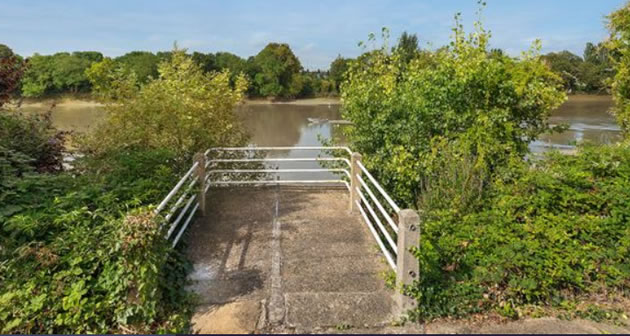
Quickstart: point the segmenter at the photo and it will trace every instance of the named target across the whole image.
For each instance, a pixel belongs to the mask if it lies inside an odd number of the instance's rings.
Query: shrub
[[[533,166],[521,160],[514,160],[490,185],[484,193],[484,198],[473,202],[473,206],[464,211],[452,204],[460,196],[450,195],[426,208],[423,216],[422,241],[419,249],[415,252],[421,263],[420,278],[412,291],[419,303],[415,317],[426,318],[447,315],[459,316],[470,313],[493,309],[508,315],[516,314],[520,305],[527,304],[561,306],[568,302],[601,293],[627,294],[630,283],[630,225],[630,206],[627,201],[630,196],[630,145],[583,146],[575,156],[551,153]]]
[[[83,150],[96,155],[128,148],[167,149],[176,155],[178,160],[188,163],[196,151],[203,151],[210,147],[219,145],[226,146],[242,144],[246,138],[244,131],[234,112],[235,105],[242,100],[247,83],[243,76],[239,76],[233,89],[230,83],[230,72],[205,74],[193,60],[182,50],[174,49],[171,59],[159,63],[159,77],[144,84],[138,83],[135,74],[107,65],[110,61],[94,64],[87,74],[106,102],[107,121],[85,141]]]
[[[7,176],[5,169],[14,168],[13,175],[19,175],[27,169],[33,168],[41,172],[61,171],[63,158],[62,152],[64,147],[65,133],[56,130],[52,125],[49,112],[41,115],[37,114],[27,115],[17,112],[0,109],[0,164],[6,168],[0,168],[0,175]]]
[[[96,165],[102,170],[92,170],[92,162],[78,163],[84,173],[74,177],[69,174],[25,174],[13,187],[8,206],[18,209],[17,213],[4,217],[0,214],[0,287],[0,331],[6,333],[64,333],[177,332],[185,331],[188,322],[189,302],[183,289],[186,273],[186,262],[177,251],[173,251],[166,240],[160,220],[144,205],[157,202],[170,188],[179,173],[168,164],[175,156],[165,151],[150,151],[114,155],[107,160],[108,165]]]
[[[608,25],[611,35],[607,45],[611,50],[613,67],[616,72],[612,82],[612,91],[615,102],[614,111],[620,126],[626,138],[630,129],[630,1],[621,8],[608,16],[609,21]]]
[[[528,143],[543,132],[550,130],[547,118],[552,110],[565,100],[558,77],[547,68],[538,55],[539,45],[535,44],[532,50],[518,59],[490,53],[488,49],[489,34],[479,25],[474,33],[466,37],[456,15],[457,24],[454,30],[454,38],[450,45],[435,52],[422,51],[407,65],[399,47],[390,53],[386,43],[382,48],[367,52],[350,63],[342,89],[343,117],[354,124],[346,133],[354,150],[362,153],[366,164],[378,177],[400,202],[414,207],[422,192],[421,182],[440,167],[431,165],[435,148],[431,147],[442,140],[451,141],[463,138],[467,141],[452,142],[464,147],[460,151],[469,153],[474,165],[490,172],[496,167],[505,164],[510,156],[524,156],[528,150]],[[384,30],[383,38],[387,41],[388,33]]]

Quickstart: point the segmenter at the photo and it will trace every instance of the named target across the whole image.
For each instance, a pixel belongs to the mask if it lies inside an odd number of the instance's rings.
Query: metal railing
[[[349,158],[337,157],[324,157],[318,156],[299,158],[292,158],[266,157],[209,158],[208,162],[208,166],[215,166],[207,172],[212,176],[219,176],[219,178],[210,179],[209,184],[214,186],[223,185],[277,185],[275,184],[296,185],[303,184],[307,185],[320,184],[333,185],[338,184],[350,189],[349,183],[342,179],[331,180],[329,179],[299,179],[287,180],[273,179],[269,180],[255,179],[239,179],[237,180],[225,178],[223,174],[265,174],[278,176],[283,173],[344,173],[349,179],[351,175],[349,170],[351,165]],[[348,147],[331,146],[329,147],[226,147],[212,148],[203,153],[206,155],[214,154],[219,156],[223,153],[229,152],[250,153],[267,153],[281,151],[293,151],[297,150],[306,151],[339,151],[346,152],[350,156],[352,153]],[[296,162],[315,162],[319,163],[328,162],[342,162],[347,168],[273,168],[265,167],[253,169],[217,169],[216,164],[254,163],[267,164],[273,162],[277,163]]]
[[[396,220],[399,216],[400,208],[393,200],[367,169],[361,161],[361,155],[355,152],[352,156],[351,200],[354,204],[350,204],[351,212],[354,208],[358,209],[375,239],[389,266],[396,272],[397,268],[396,262],[398,253],[397,235],[399,231],[398,224]],[[367,183],[363,176],[367,177]]]
[[[205,206],[200,200],[211,186],[240,185],[313,185],[320,184],[345,186],[350,192],[350,211],[358,209],[390,266],[395,272],[398,250],[396,240],[399,229],[396,220],[401,209],[393,200],[362,163],[360,155],[351,151],[348,147],[335,146],[323,147],[313,147],[226,147],[210,148],[202,155],[198,154],[194,163],[186,173],[158,206],[154,213],[160,214],[169,207],[164,218],[169,227],[167,231],[168,240],[179,229],[173,240],[173,247],[177,244],[198,209]],[[280,162],[339,162],[344,168],[270,168],[266,166],[246,169],[238,168],[217,168],[217,164],[231,164],[254,163],[266,164]],[[348,179],[291,179],[287,180],[273,179],[264,180],[256,178],[234,179],[224,178],[225,174],[242,175],[262,174],[276,176],[283,173],[327,173],[340,174]],[[337,151],[348,155],[348,157],[326,157],[316,156],[300,158],[262,157],[252,157],[245,153],[263,152],[267,153],[291,150],[322,152]],[[222,158],[221,153],[236,152],[241,154],[231,158]],[[203,191],[199,190],[200,179]]]
[[[396,274],[396,287],[412,284],[419,272],[418,262],[410,251],[419,245],[419,218],[417,212],[400,208],[364,165],[361,161],[361,154],[353,153],[348,147],[221,147],[209,149],[195,156],[195,162],[155,210],[156,215],[166,211],[164,218],[168,229],[165,237],[170,240],[177,230],[171,246],[176,246],[198,210],[205,216],[206,210],[206,193],[211,186],[248,185],[314,185],[318,184],[344,186],[349,190],[349,211],[354,212],[358,210],[391,268]],[[295,150],[345,153],[350,157],[328,157],[316,156],[301,158],[285,158],[262,156],[270,152]],[[338,179],[295,179],[281,180],[277,177],[283,173],[330,173],[342,176]],[[283,162],[318,162],[321,168],[270,168],[267,164]],[[414,300],[399,292],[395,297],[400,312],[413,308]],[[277,179],[260,179],[271,175]],[[338,167],[324,167],[332,164]],[[241,165],[235,168],[230,165]]]
[[[197,194],[193,192],[195,187],[199,185],[199,176],[197,172],[199,167],[199,162],[195,162],[162,201],[154,211],[155,215],[161,215],[163,211],[168,210],[164,216],[165,223],[168,227],[166,235],[167,240],[171,238],[176,229],[179,229],[172,242],[172,246],[175,247],[193,218],[200,205]]]

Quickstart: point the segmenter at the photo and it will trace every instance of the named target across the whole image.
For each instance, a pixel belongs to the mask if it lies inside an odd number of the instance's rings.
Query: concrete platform
[[[199,305],[193,320],[193,331],[203,333],[309,332],[340,327],[380,328],[392,320],[392,292],[384,287],[383,272],[388,269],[368,229],[357,214],[348,214],[348,193],[344,190],[326,190],[310,188],[262,187],[253,188],[213,189],[208,193],[209,207],[208,216],[198,219],[190,228],[187,235],[188,254],[195,266],[191,279],[190,289],[199,294]]]
[[[196,269],[190,276],[190,289],[198,294],[199,301],[193,320],[193,333],[347,333],[353,334],[456,333],[630,333],[630,327],[582,320],[565,321],[552,318],[528,319],[513,321],[490,319],[482,321],[466,320],[445,320],[422,324],[407,324],[403,326],[393,324],[391,291],[385,288],[382,273],[388,269],[369,231],[358,215],[351,215],[347,212],[348,198],[347,192],[340,190],[328,190],[268,187],[252,188],[218,189],[209,191],[209,216],[196,220],[187,233],[187,252]]]

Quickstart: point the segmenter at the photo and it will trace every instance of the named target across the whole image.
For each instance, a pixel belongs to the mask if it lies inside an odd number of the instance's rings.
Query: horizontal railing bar
[[[213,151],[261,151],[266,150],[270,151],[277,150],[342,150],[346,151],[349,155],[353,155],[351,151],[348,147],[342,146],[301,146],[291,147],[287,146],[271,147],[253,147],[220,147],[210,148],[206,153]]]
[[[373,227],[367,215],[360,204],[359,200],[356,200],[355,202],[369,229],[376,241],[381,250],[384,254],[386,259],[390,266],[395,272],[397,271],[396,266],[394,262],[392,257],[389,252],[385,247],[378,234]]]
[[[196,211],[199,207],[199,203],[197,202],[195,206],[190,213],[190,214],[173,242],[172,247],[174,248],[178,242],[184,232],[191,221]]]
[[[184,183],[191,175],[197,167],[199,162],[195,162],[192,166],[187,172],[179,181],[175,186],[158,206],[155,211],[155,215],[162,211],[170,200],[179,190]]]
[[[348,182],[341,180],[263,180],[259,181],[214,181],[209,184],[216,185],[239,184],[296,184],[303,183],[307,184],[328,183],[341,183]]]
[[[228,162],[265,162],[269,161],[286,162],[304,162],[311,161],[309,162],[316,161],[343,161],[350,165],[350,160],[343,158],[258,158],[254,159],[213,159],[209,162],[223,163]]]
[[[397,254],[397,245],[392,238],[389,233],[383,225],[372,207],[367,201],[360,189],[360,188],[357,187],[356,189],[362,201],[365,205],[369,212],[388,242],[393,251]]]
[[[187,211],[188,209],[195,199],[197,195],[192,195],[185,206],[180,212],[178,216],[174,222],[171,225],[167,233],[166,238],[168,239],[183,217]]]
[[[366,175],[368,178],[372,183],[388,202],[397,214],[401,210],[385,191],[360,161],[357,161],[357,164],[360,168]]]
[[[344,172],[350,178],[350,173],[345,169],[330,168],[330,169],[325,168],[321,169],[308,169],[303,169],[230,169],[224,169],[210,170],[209,173],[286,173],[309,172]]]
[[[165,221],[169,221],[178,208],[184,200],[193,187],[197,181],[197,179],[193,179],[195,180],[191,181],[186,189],[171,208],[165,217]]]
[[[369,187],[365,182],[360,175],[356,175],[361,185],[365,189],[372,200],[377,206],[380,211],[387,221],[392,229],[394,230],[394,232],[398,233],[398,228],[396,224],[391,218],[390,216],[381,204],[380,202],[375,196]]]

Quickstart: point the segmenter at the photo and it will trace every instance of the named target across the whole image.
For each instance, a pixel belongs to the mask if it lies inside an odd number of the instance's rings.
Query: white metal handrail
[[[180,224],[185,217],[185,219],[171,245],[175,247],[184,232],[190,223],[199,205],[198,199],[196,202],[196,195],[192,194],[194,186],[198,184],[200,180],[195,171],[199,166],[199,162],[195,162],[162,201],[154,211],[157,216],[169,205],[175,196],[179,194],[178,198],[170,207],[167,213],[164,217],[165,222],[164,225],[168,225],[168,229],[166,233],[166,239],[169,239]],[[187,180],[191,180],[185,188],[183,188]],[[182,208],[183,202],[187,199],[188,200]],[[174,221],[170,222],[177,213],[177,215]]]
[[[383,225],[381,221],[378,217],[373,208],[368,202],[362,192],[361,192],[360,188],[356,188],[356,189],[359,194],[361,200],[368,210],[368,211],[372,216],[379,228],[381,233],[384,235],[386,239],[393,251],[396,251],[396,244],[389,233]]]
[[[395,270],[394,258],[398,253],[394,235],[398,233],[398,227],[391,214],[379,200],[384,199],[394,213],[399,213],[400,209],[384,189],[368,171],[360,160],[354,158],[351,151],[348,147],[335,146],[328,147],[315,146],[311,147],[220,147],[208,149],[203,155],[204,161],[201,169],[197,160],[162,201],[155,210],[156,215],[160,213],[172,203],[164,219],[169,227],[166,234],[167,239],[171,238],[179,227],[172,244],[176,245],[200,206],[200,198],[203,194],[198,197],[193,192],[194,186],[203,183],[203,193],[207,192],[211,186],[240,185],[331,185],[340,184],[346,187],[351,193],[354,186],[358,196],[350,201],[357,205],[370,230],[384,254],[390,266]],[[343,157],[316,157],[294,158],[267,157],[259,158],[244,158],[240,156],[233,158],[225,158],[217,157],[210,159],[205,159],[210,153],[235,152],[283,151],[285,150],[324,151],[340,150],[351,155],[352,161]],[[355,181],[353,186],[343,179],[317,179],[263,180],[259,179],[229,180],[226,174],[251,174],[259,174],[306,173],[341,173]],[[279,168],[271,169],[267,167],[258,169],[248,168],[233,168],[217,167],[212,164],[261,163],[268,162],[343,162],[351,169],[339,168]],[[201,179],[195,171],[200,169],[205,178]],[[379,198],[372,189],[373,186],[378,192]],[[180,195],[173,203],[172,201],[176,195]],[[366,176],[369,183],[364,180],[362,175]],[[387,222],[388,228],[384,225],[383,221]],[[207,169],[212,165],[214,169]],[[372,205],[376,205],[377,212]],[[363,194],[367,193],[368,197]]]
[[[276,168],[272,169],[267,167],[255,169],[249,168],[222,168],[218,169],[214,165],[215,169],[210,169],[208,175],[214,176],[226,174],[255,174],[260,173],[277,175],[284,173],[321,173],[325,172],[334,173],[342,173],[349,177],[351,176],[349,169],[337,168]],[[293,158],[271,157],[245,158],[241,157],[231,158],[226,158],[216,157],[207,160],[208,164],[217,164],[222,163],[226,164],[245,163],[289,162],[344,162],[348,167],[352,166],[350,160],[342,157],[313,157]],[[259,185],[294,184],[342,184],[349,189],[349,184],[343,180],[314,180],[310,179],[296,180],[262,180],[258,179],[250,180],[230,180],[223,178],[217,178],[209,180],[209,185]],[[248,152],[265,151],[269,152],[290,150],[323,151],[342,150],[351,154],[350,148],[337,146],[326,147],[322,146],[313,146],[311,147],[223,147],[211,148],[204,153],[207,155],[214,152],[218,153],[229,152]]]
[[[394,210],[396,212],[400,212],[400,208],[391,198],[380,185],[376,180],[369,172],[365,167],[359,160],[357,164],[362,171],[368,178],[370,181],[387,201]]]
[[[395,272],[397,268],[395,263],[391,254],[388,250],[384,245],[378,234],[375,230],[371,223],[371,222],[363,209],[359,200],[356,200],[355,202],[364,220],[368,223],[368,227],[375,239],[379,247],[383,253],[388,263]]]
[[[381,203],[376,197],[372,191],[362,178],[361,176],[357,176],[358,180],[360,184],[365,190],[368,194],[373,202],[375,203],[377,207],[392,229],[397,233],[398,229],[397,225],[385,209]]]
[[[341,161],[345,162],[349,167],[351,164],[349,160],[344,158],[253,158],[251,159],[213,159],[208,162],[215,163],[227,163],[236,162],[240,163],[249,162],[270,162],[274,161],[279,162],[314,162],[323,161],[321,162],[328,161]]]
[[[353,199],[368,227],[376,240],[388,263],[396,273],[396,267],[394,260],[400,252],[395,240],[399,231],[398,225],[392,217],[393,213],[399,215],[401,210],[400,208],[387,193],[366,168],[360,160],[360,155],[352,157],[351,165],[352,169],[351,180],[353,184],[351,187],[351,196],[353,189],[356,193],[356,199]],[[392,211],[386,209],[381,199],[385,200],[387,205]],[[377,190],[379,198],[372,189],[372,187]],[[387,222],[388,227],[383,226],[383,221]],[[376,212],[372,204],[374,204],[378,210]],[[369,183],[361,176],[366,176]],[[369,197],[364,196],[364,191]]]
[[[207,156],[210,152],[215,151],[262,151],[285,150],[320,150],[318,151],[327,150],[342,150],[346,151],[349,155],[353,155],[351,151],[348,147],[342,146],[303,146],[289,147],[285,146],[267,147],[249,146],[251,147],[221,147],[211,148],[207,150],[204,154]]]
[[[162,201],[155,210],[156,215],[165,210],[177,194],[179,196],[165,216],[166,224],[170,223],[166,236],[168,240],[179,229],[172,242],[173,248],[178,243],[198,210],[206,215],[206,193],[211,185],[260,185],[343,184],[350,192],[350,210],[354,211],[356,206],[384,256],[387,263],[396,274],[396,285],[410,286],[419,273],[419,264],[411,252],[419,240],[419,227],[420,221],[417,212],[410,210],[402,210],[393,200],[367,169],[360,160],[361,156],[346,147],[221,147],[209,149],[202,154],[197,154],[195,162]],[[349,154],[351,159],[339,157],[281,158],[266,157],[261,159],[251,155],[230,155],[235,158],[206,158],[210,153],[276,151],[278,150],[303,150],[324,151],[341,150]],[[350,183],[342,179],[334,180],[257,180],[258,175],[250,175],[246,180],[228,180],[230,174],[321,173],[319,172],[342,173],[349,177]],[[301,168],[271,169],[267,167],[256,169],[245,167],[228,169],[222,166],[233,163],[298,162],[336,162],[345,162],[349,168]],[[400,309],[413,306],[412,299],[401,293],[396,294],[396,301]],[[193,193],[195,185],[199,185],[198,194]],[[361,175],[367,176],[367,181]],[[396,221],[391,217],[396,215]],[[183,189],[189,179],[188,185]]]
[[[197,167],[198,167],[198,163],[196,161],[192,166],[187,172],[167,195],[164,199],[158,206],[155,210],[155,214],[159,214],[166,206],[172,197],[178,192],[181,187],[185,182],[192,174]]]

